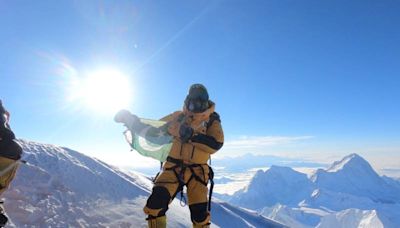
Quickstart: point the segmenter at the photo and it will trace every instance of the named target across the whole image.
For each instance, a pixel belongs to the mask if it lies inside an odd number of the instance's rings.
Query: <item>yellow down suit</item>
[[[156,178],[152,192],[147,201],[144,211],[148,216],[148,221],[149,227],[166,227],[166,219],[165,214],[168,209],[168,205],[172,202],[177,193],[182,191],[183,186],[187,186],[187,196],[193,227],[209,227],[210,221],[210,215],[207,195],[208,191],[207,184],[212,173],[211,169],[207,163],[211,155],[217,151],[222,147],[224,140],[224,136],[219,115],[215,111],[215,104],[210,101],[210,107],[205,111],[201,113],[191,113],[184,106],[183,111],[178,111],[162,119],[168,122],[168,132],[174,136],[172,147],[166,162],[164,164],[162,170]],[[193,129],[193,133],[189,140],[183,142],[179,136],[179,129],[182,124],[186,124]]]

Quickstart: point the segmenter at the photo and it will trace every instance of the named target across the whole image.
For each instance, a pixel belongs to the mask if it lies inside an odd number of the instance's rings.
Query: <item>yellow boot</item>
[[[166,217],[165,215],[160,217],[150,218],[148,220],[148,227],[151,228],[166,228]]]
[[[209,223],[204,225],[194,224],[193,222],[193,228],[210,228],[210,224]]]

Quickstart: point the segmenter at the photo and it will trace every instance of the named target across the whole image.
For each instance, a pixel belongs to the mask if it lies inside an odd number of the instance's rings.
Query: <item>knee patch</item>
[[[191,214],[191,219],[194,224],[203,225],[205,225],[209,223],[210,217],[207,206],[208,206],[207,202],[203,203],[201,203],[190,205],[189,206]]]
[[[145,213],[151,216],[157,217],[165,215],[166,210],[167,212],[169,202],[171,198],[171,197],[168,191],[165,187],[157,186],[155,188],[154,186],[152,193],[148,199],[145,207],[144,210]]]

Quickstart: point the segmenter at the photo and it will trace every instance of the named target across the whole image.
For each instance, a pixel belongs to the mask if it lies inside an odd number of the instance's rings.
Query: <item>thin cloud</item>
[[[229,141],[228,140],[225,144],[226,147],[233,148],[252,148],[263,147],[289,144],[314,138],[313,136],[293,136],[295,137],[287,136],[243,136],[238,139]]]

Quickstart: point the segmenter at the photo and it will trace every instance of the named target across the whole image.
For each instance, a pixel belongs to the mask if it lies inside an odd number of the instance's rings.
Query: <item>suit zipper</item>
[[[194,155],[195,147],[196,146],[192,145],[192,149],[191,160],[192,160]]]
[[[180,142],[181,146],[180,147],[180,155],[181,159],[183,159],[182,154],[183,148],[183,144],[184,143]]]

